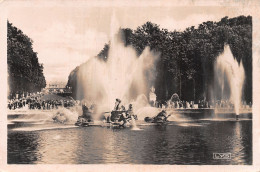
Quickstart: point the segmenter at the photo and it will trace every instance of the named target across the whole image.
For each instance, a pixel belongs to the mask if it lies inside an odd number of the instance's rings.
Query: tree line
[[[7,56],[8,72],[9,94],[11,95],[16,93],[29,92],[34,92],[39,91],[46,86],[46,81],[43,72],[43,64],[40,64],[38,60],[37,53],[32,49],[33,44],[33,40],[23,33],[20,29],[16,28],[13,24],[8,21],[7,24]]]
[[[237,16],[239,17],[232,18],[224,17],[218,22],[209,21],[201,23],[197,28],[193,26],[187,28],[183,31],[170,31],[165,29],[154,23],[148,22],[134,30],[127,28],[121,28],[120,32],[123,36],[122,40],[124,41],[125,46],[130,45],[134,47],[138,55],[142,53],[145,47],[149,46],[151,50],[158,52],[161,54],[156,66],[156,72],[155,87],[158,101],[168,100],[174,93],[178,94],[181,100],[210,100],[216,98],[212,95],[212,91],[214,88],[214,64],[216,57],[222,53],[226,44],[230,46],[233,55],[237,60],[238,62],[243,64],[245,71],[245,81],[243,95],[243,99],[248,102],[252,101],[252,16]],[[104,45],[104,47],[96,57],[106,61],[108,56],[109,48],[109,43]],[[71,72],[67,86],[76,87],[76,78],[78,67]],[[72,89],[74,93],[77,89]]]

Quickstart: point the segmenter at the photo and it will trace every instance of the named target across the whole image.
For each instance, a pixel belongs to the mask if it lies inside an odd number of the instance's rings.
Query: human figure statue
[[[115,104],[114,111],[118,111],[120,108],[120,106],[121,100],[117,98]]]
[[[152,106],[154,107],[156,102],[156,97],[157,97],[155,93],[155,89],[153,86],[150,90],[149,96],[149,100]]]

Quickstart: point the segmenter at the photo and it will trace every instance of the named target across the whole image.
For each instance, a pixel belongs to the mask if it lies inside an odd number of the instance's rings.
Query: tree
[[[39,91],[46,86],[46,82],[43,73],[43,64],[39,64],[38,60],[37,53],[33,51],[32,44],[33,46],[33,41],[26,35],[22,31],[13,26],[8,20],[7,25],[8,29],[7,36],[7,55],[8,73],[8,77],[10,94],[20,92],[30,92]]]
[[[159,25],[149,22],[149,21],[133,30],[126,28],[121,28],[119,32],[125,45],[126,46],[130,45],[134,47],[138,55],[142,53],[146,46],[150,46],[151,50],[160,53],[160,58],[157,63],[156,70],[155,88],[158,101],[159,100],[168,100],[173,93],[178,93],[178,94],[182,100],[188,100],[211,99],[209,89],[212,84],[214,84],[214,63],[219,54],[223,52],[225,44],[229,44],[234,57],[241,63],[242,62],[245,69],[246,77],[244,97],[248,102],[252,102],[252,16],[240,16],[230,19],[227,17],[222,18],[219,22],[207,21],[202,23],[196,28],[193,26],[189,27],[182,32],[175,31],[169,31],[166,29],[161,29]],[[109,44],[106,44],[103,50],[98,54],[98,58],[106,58],[109,50]],[[194,89],[189,89],[191,84]]]

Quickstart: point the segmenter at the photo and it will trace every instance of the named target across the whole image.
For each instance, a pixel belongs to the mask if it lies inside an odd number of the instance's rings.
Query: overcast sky
[[[90,58],[98,54],[103,47],[105,43],[108,43],[110,35],[110,25],[111,17],[114,11],[119,26],[126,27],[134,29],[148,21],[158,24],[163,28],[171,30],[182,30],[190,26],[196,26],[205,21],[218,21],[223,17],[227,16],[232,17],[237,16],[242,14],[247,15],[245,11],[242,12],[234,7],[230,8],[224,7],[210,7],[206,6],[202,7],[148,7],[144,6],[138,7],[137,6],[111,7],[108,5],[102,7],[98,6],[92,6],[90,7],[86,4],[83,3],[76,5],[67,4],[54,7],[56,5],[44,5],[34,4],[22,6],[21,4],[17,5],[12,4],[8,11],[8,20],[20,29],[34,41],[33,48],[38,54],[39,62],[44,64],[44,74],[48,83],[54,81],[62,81],[67,82],[68,75],[75,67],[86,61]],[[45,1],[47,3],[52,1]]]

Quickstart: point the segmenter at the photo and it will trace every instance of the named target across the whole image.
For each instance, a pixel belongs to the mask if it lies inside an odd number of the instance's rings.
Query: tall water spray
[[[101,105],[107,109],[105,110],[109,110],[113,109],[116,97],[122,99],[122,104],[126,104],[132,102],[133,98],[134,100],[141,94],[147,95],[150,87],[153,83],[146,82],[148,81],[152,82],[155,79],[146,77],[155,77],[150,73],[155,71],[155,62],[158,57],[158,54],[154,54],[147,46],[142,54],[138,57],[134,48],[130,46],[125,46],[119,33],[119,27],[115,18],[114,14],[111,21],[110,46],[107,61],[104,61],[94,57],[90,59],[84,64],[80,68],[78,72],[78,83],[77,87],[84,91],[84,93],[78,93],[83,94],[85,99],[95,103]]]
[[[241,105],[242,99],[243,86],[245,77],[244,69],[241,61],[240,64],[233,56],[229,46],[227,44],[224,48],[224,52],[217,58],[215,66],[216,66],[215,71],[215,75],[219,84],[221,88],[221,95],[222,93],[221,99],[225,96],[226,91],[223,89],[228,88],[229,90],[230,95],[229,97],[230,101],[234,104],[234,107],[236,115],[239,115],[239,110]],[[228,86],[224,86],[227,82]]]

